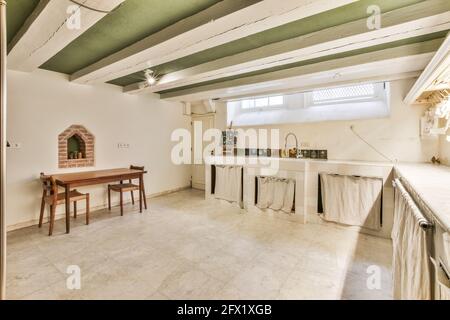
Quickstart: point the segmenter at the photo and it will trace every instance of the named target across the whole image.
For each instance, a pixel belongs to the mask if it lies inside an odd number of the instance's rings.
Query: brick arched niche
[[[94,166],[94,154],[95,140],[93,135],[82,125],[72,125],[58,136],[58,150],[59,168],[64,168],[85,167]]]

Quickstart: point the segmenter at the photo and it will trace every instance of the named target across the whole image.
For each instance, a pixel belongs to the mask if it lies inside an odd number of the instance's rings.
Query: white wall
[[[170,140],[171,132],[177,128],[189,129],[190,117],[183,116],[181,104],[163,101],[152,95],[128,95],[121,92],[121,88],[110,85],[86,86],[70,83],[65,75],[40,70],[32,74],[8,71],[8,132],[7,139],[12,143],[21,143],[21,149],[7,149],[7,226],[11,228],[31,224],[38,219],[41,189],[38,179],[40,172],[50,173],[126,167],[131,164],[144,165],[149,172],[145,178],[146,193],[150,195],[189,186],[190,182],[190,166],[176,166],[171,163],[170,154],[173,144]],[[57,153],[58,135],[72,124],[82,124],[95,135],[95,148],[96,166],[82,169],[58,169],[58,157]],[[91,208],[104,207],[107,200],[104,186],[88,188],[79,188],[84,192],[91,192]],[[117,143],[130,143],[130,149],[118,149]]]
[[[284,137],[289,132],[294,132],[301,143],[308,145],[312,149],[328,149],[329,159],[344,160],[387,161],[379,155],[352,133],[349,126],[354,125],[356,131],[384,154],[394,160],[409,162],[427,162],[435,155],[439,154],[439,144],[438,140],[430,141],[421,141],[420,136],[420,118],[423,114],[425,108],[421,106],[406,106],[402,100],[414,83],[414,79],[391,81],[391,99],[390,103],[391,113],[389,117],[376,119],[362,120],[336,121],[258,126],[252,126],[252,128],[280,129],[280,147],[284,148]],[[289,144],[292,148],[293,139],[289,139]],[[242,127],[247,130],[250,127]]]
[[[216,108],[215,115],[215,124],[216,128],[221,130],[225,130],[227,126],[227,112],[226,103],[221,101],[215,101]],[[196,101],[191,104],[191,108],[193,115],[206,114],[208,113],[208,111],[203,102],[204,101]]]

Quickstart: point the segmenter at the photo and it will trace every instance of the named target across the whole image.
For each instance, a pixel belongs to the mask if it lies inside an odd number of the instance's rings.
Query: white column
[[[7,47],[6,24],[6,0],[0,0],[0,300],[5,299],[6,279],[6,247],[5,204],[6,170],[5,163],[6,165],[6,85],[6,65]]]

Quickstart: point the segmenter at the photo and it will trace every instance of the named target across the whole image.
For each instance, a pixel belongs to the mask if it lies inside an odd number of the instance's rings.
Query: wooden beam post
[[[7,104],[6,93],[7,88],[6,83],[7,79],[6,70],[7,35],[6,24],[6,8],[7,4],[5,0],[0,0],[0,300],[5,299],[6,295],[6,231],[5,206],[6,180],[6,120]]]

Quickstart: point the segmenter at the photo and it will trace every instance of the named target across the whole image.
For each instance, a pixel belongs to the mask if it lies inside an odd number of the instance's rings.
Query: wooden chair
[[[111,191],[120,192],[120,211],[122,217],[123,215],[123,192],[131,192],[131,197],[133,206],[135,204],[134,197],[134,191],[139,191],[139,185],[133,184],[131,179],[126,183],[120,180],[120,184],[108,185],[108,207],[111,211]],[[144,183],[140,192],[142,192],[143,201],[145,209],[147,211],[147,206]],[[131,165],[130,168],[132,170],[137,170],[144,171],[144,166],[135,166]]]
[[[49,236],[51,236],[53,232],[54,223],[55,219],[55,214],[57,205],[65,203],[65,193],[58,193],[58,187],[55,180],[52,176],[48,176],[41,172],[40,178],[42,183],[43,189],[39,222],[39,228],[42,227],[45,208],[46,203],[50,206],[50,215],[49,232]],[[74,217],[77,218],[77,201],[84,200],[86,201],[86,224],[89,225],[89,193],[83,194],[76,190],[72,190],[69,195],[70,201],[74,203]]]

